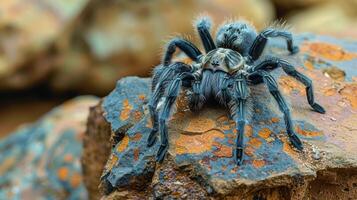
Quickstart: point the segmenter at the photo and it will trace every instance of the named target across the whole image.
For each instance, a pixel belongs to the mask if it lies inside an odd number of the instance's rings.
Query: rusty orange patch
[[[184,134],[180,134],[179,138],[175,141],[175,152],[178,154],[186,154],[184,153],[193,154],[198,154],[203,153],[212,149],[213,143],[214,142],[216,138],[224,138],[224,134],[220,131],[216,130],[211,130],[201,134],[190,135]]]
[[[278,81],[282,88],[284,93],[288,93],[289,94],[293,91],[298,91],[300,95],[303,95],[305,91],[305,87],[293,78],[289,76],[284,76],[286,75],[279,77],[279,81]]]
[[[332,96],[336,95],[337,91],[335,88],[327,88],[323,89],[323,94],[326,96]]]
[[[120,120],[125,121],[123,120],[127,120],[130,116],[130,113],[133,107],[129,102],[128,98],[127,100],[126,98],[123,102],[123,106],[122,110],[120,114]]]
[[[131,139],[134,141],[138,141],[142,138],[142,134],[138,132],[138,133],[135,134]]]
[[[301,127],[300,126],[296,126],[296,132],[300,134],[305,136],[312,137],[321,136],[322,134],[322,132],[320,131],[310,131],[301,129]]]
[[[271,133],[271,130],[267,128],[262,128],[264,129],[261,129],[258,133],[259,136],[265,139],[269,138]]]
[[[142,113],[139,111],[135,111],[133,117],[135,121],[139,121],[142,117]]]
[[[246,125],[245,128],[245,136],[247,137],[251,137],[253,133],[253,129],[251,125]]]
[[[353,108],[357,108],[357,83],[351,83],[353,84],[348,84],[342,89],[339,92],[342,96],[348,100]]]
[[[215,122],[211,119],[197,116],[191,119],[188,125],[184,130],[185,131],[193,133],[200,133],[208,131],[214,128],[215,128]]]
[[[64,157],[64,161],[68,163],[72,162],[74,159],[72,155],[70,154],[66,154]]]
[[[121,139],[119,146],[118,144],[117,151],[119,152],[123,152],[127,147],[129,143],[129,138],[126,134],[122,140]]]
[[[136,161],[140,158],[139,157],[140,152],[139,148],[135,148],[133,154],[135,162]]]
[[[262,146],[262,141],[257,138],[251,138],[253,139],[249,140],[247,144],[252,146],[256,148],[256,149],[260,148],[261,144]]]
[[[307,69],[312,70],[315,68],[312,63],[311,61],[307,60],[306,60],[304,64]]]
[[[144,101],[146,96],[144,95],[146,94],[141,94],[137,97],[142,101]]]
[[[282,139],[283,145],[283,151],[289,155],[292,156],[297,156],[298,154],[291,146],[290,142],[288,142],[286,138],[284,138]]]
[[[255,149],[251,146],[246,146],[244,150],[245,154],[248,156],[252,157],[254,155]]]
[[[217,147],[217,150],[213,152],[214,155],[218,157],[232,157],[232,148],[228,146],[220,144],[215,146]]]
[[[69,173],[69,171],[67,167],[60,167],[57,171],[57,175],[60,180],[63,181],[67,180]]]
[[[80,185],[82,181],[82,176],[78,173],[74,173],[70,179],[70,183],[73,188],[77,188],[79,185],[80,187]]]
[[[109,170],[110,170],[116,165],[118,161],[118,157],[113,154],[112,154],[109,159],[109,160],[106,165],[106,169]]]
[[[271,117],[271,122],[273,123],[277,123],[281,120],[278,118],[273,117],[272,119]]]
[[[338,61],[343,61],[350,60],[356,58],[357,58],[357,54],[355,53],[351,53],[344,50],[340,46],[334,45],[328,43],[316,42],[305,42],[301,47],[301,51],[309,52],[309,56],[310,55],[314,57],[321,57],[329,60]]]
[[[263,160],[253,160],[252,165],[256,168],[260,168],[264,166],[265,165],[265,161]]]

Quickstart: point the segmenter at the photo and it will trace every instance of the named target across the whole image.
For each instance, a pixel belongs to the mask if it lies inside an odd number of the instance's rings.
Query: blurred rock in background
[[[86,190],[82,182],[82,173],[80,161],[80,156],[82,152],[82,140],[85,129],[89,107],[97,104],[98,99],[91,96],[82,96],[71,100],[52,110],[35,123],[20,128],[4,140],[0,140],[0,199],[87,199],[87,194]]]
[[[176,34],[193,34],[192,22],[194,18],[203,12],[207,12],[219,23],[229,16],[243,16],[259,27],[274,19],[274,11],[271,3],[259,0],[249,1],[236,1],[232,0],[208,1],[204,0],[194,1],[161,0],[149,1],[89,1],[85,0],[67,1],[63,3],[55,3],[58,1],[41,0],[36,4],[21,0],[0,3],[0,39],[1,43],[0,66],[0,90],[26,89],[41,83],[48,83],[48,87],[60,92],[71,91],[104,95],[113,88],[117,79],[129,75],[148,75],[152,66],[160,61],[160,53],[165,41]]]

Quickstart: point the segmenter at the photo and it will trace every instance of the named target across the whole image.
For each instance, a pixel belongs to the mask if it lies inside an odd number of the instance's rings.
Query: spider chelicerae
[[[237,133],[233,155],[237,165],[241,165],[243,158],[243,136],[245,125],[247,121],[247,103],[250,93],[249,86],[265,83],[268,89],[284,116],[287,134],[292,145],[299,150],[303,149],[302,143],[294,131],[289,108],[278,88],[278,84],[269,72],[280,67],[285,73],[304,84],[306,88],[307,100],[313,110],[319,113],[325,113],[325,109],[314,101],[312,82],[309,78],[299,72],[288,61],[275,57],[269,57],[257,62],[261,55],[270,37],[283,37],[286,41],[287,49],[292,55],[300,50],[293,43],[292,34],[284,29],[278,29],[273,27],[267,28],[258,34],[250,24],[241,20],[225,23],[217,29],[215,43],[210,35],[211,21],[208,17],[201,17],[195,23],[206,54],[202,54],[200,50],[190,41],[180,38],[174,38],[167,45],[162,64],[155,68],[152,81],[152,95],[148,104],[153,126],[152,130],[148,138],[147,145],[151,148],[155,143],[158,131],[160,135],[161,143],[156,156],[157,162],[162,162],[169,147],[168,136],[168,118],[182,87],[188,90],[188,99],[190,111],[196,112],[201,109],[205,102],[212,100],[228,108],[235,123]],[[186,64],[182,62],[171,62],[177,47],[193,60],[192,64]]]

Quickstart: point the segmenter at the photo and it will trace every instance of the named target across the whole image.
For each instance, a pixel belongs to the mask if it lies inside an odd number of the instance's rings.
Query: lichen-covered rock
[[[82,181],[82,174],[81,170],[80,157],[82,150],[82,139],[85,128],[85,124],[90,107],[99,101],[96,97],[79,97],[64,104],[56,108],[44,116],[37,122],[33,124],[24,126],[14,133],[0,141],[0,199],[83,199],[87,198],[87,193]]]
[[[326,37],[306,34],[295,37],[301,50],[299,54],[292,56],[287,56],[282,43],[275,41],[272,48],[268,49],[266,53],[280,55],[295,64],[299,70],[311,78],[314,84],[316,98],[328,112],[323,115],[311,111],[306,101],[305,88],[280,70],[276,70],[273,74],[277,79],[284,96],[290,101],[296,132],[303,142],[305,149],[300,153],[291,147],[287,139],[284,121],[265,87],[259,86],[251,87],[254,92],[254,116],[246,128],[245,137],[244,161],[242,166],[236,166],[232,157],[232,150],[235,135],[234,124],[223,107],[207,106],[198,113],[193,113],[185,109],[185,101],[179,101],[177,112],[172,117],[169,123],[169,134],[170,148],[164,162],[160,164],[155,162],[155,155],[159,146],[159,141],[151,148],[146,147],[146,141],[151,129],[150,118],[146,109],[146,103],[150,95],[150,79],[130,77],[118,81],[116,88],[106,97],[101,105],[106,120],[110,127],[114,138],[121,138],[119,142],[112,140],[113,147],[109,158],[104,168],[101,178],[100,189],[106,199],[122,199],[129,193],[131,198],[176,198],[199,199],[211,198],[280,199],[326,199],[337,198],[342,199],[357,198],[356,180],[357,176],[357,99],[357,72],[355,68],[357,64],[357,43]]]

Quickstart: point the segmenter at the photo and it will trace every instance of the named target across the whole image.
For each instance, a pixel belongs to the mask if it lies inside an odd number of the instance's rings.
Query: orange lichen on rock
[[[254,155],[255,149],[251,146],[246,146],[244,150],[245,154],[248,156],[252,157]]]
[[[122,110],[120,114],[120,120],[124,120],[123,121],[128,119],[130,117],[130,113],[133,108],[131,104],[130,104],[128,99],[125,99],[123,102],[123,106]]]
[[[203,153],[212,149],[213,144],[217,137],[218,138],[224,138],[224,134],[220,131],[216,130],[211,130],[201,134],[197,134],[191,135],[185,134],[181,134],[175,142],[175,152],[178,154],[186,154],[184,153],[191,154],[198,154]]]
[[[252,146],[257,149],[260,148],[261,144],[262,146],[262,141],[260,139],[256,138],[253,138],[246,143],[251,146]]]
[[[68,163],[69,163],[73,162],[74,158],[73,159],[73,155],[69,154],[67,154],[65,155],[63,160]]]
[[[69,169],[66,167],[60,167],[57,171],[57,175],[60,180],[63,181],[67,180],[69,173]]]
[[[268,128],[262,128],[258,133],[259,136],[265,139],[269,138],[271,133],[272,133],[270,129]]]
[[[305,91],[305,87],[300,83],[292,77],[283,75],[279,79],[279,81],[278,81],[282,88],[284,93],[288,93],[289,94],[293,91],[298,91],[300,95],[303,95]]]
[[[296,126],[296,132],[304,136],[313,137],[321,136],[324,134],[320,131],[310,131],[301,129],[300,126]]]
[[[351,83],[353,84],[348,84],[342,89],[339,92],[342,96],[348,100],[353,108],[357,108],[357,83]]]
[[[139,158],[140,151],[139,148],[135,148],[133,152],[134,159],[136,162]]]
[[[123,139],[121,141],[117,148],[118,153],[119,152],[123,152],[127,147],[129,143],[129,138],[126,134]]]
[[[335,88],[329,87],[331,88],[324,88],[322,92],[325,96],[333,96],[337,94],[337,90]]]
[[[309,52],[309,56],[310,55],[314,57],[321,57],[329,60],[338,61],[343,61],[350,60],[356,58],[357,58],[357,54],[355,53],[346,52],[344,49],[339,46],[327,43],[317,42],[305,42],[301,47],[301,51]]]
[[[264,166],[265,165],[265,161],[263,160],[253,160],[252,165],[256,168],[260,168]]]
[[[144,101],[146,96],[144,95],[146,94],[141,94],[137,97],[142,101]]]
[[[298,154],[293,148],[289,142],[288,142],[286,138],[283,138],[282,141],[283,142],[283,146],[282,148],[284,152],[291,156],[297,156]]]
[[[133,115],[133,117],[135,121],[139,121],[142,117],[142,112],[138,111],[135,111]]]
[[[277,123],[281,120],[279,118],[273,117],[272,119],[271,117],[271,122],[273,123]]]
[[[253,133],[253,129],[251,125],[246,125],[245,128],[245,137],[251,137]]]
[[[80,185],[82,181],[82,177],[79,173],[75,173],[71,176],[70,181],[70,183],[73,188],[77,188],[79,185],[80,187]]]
[[[197,117],[192,118],[189,123],[187,127],[186,127],[184,131],[192,133],[200,133],[208,131],[214,128],[215,128],[216,124],[215,123],[212,119],[200,117],[197,116]]]
[[[138,132],[138,133],[135,134],[131,139],[134,141],[138,141],[142,138],[142,134]]]
[[[306,60],[304,64],[305,67],[309,70],[313,70],[315,68],[312,62],[308,60]]]
[[[105,168],[108,170],[111,170],[114,166],[115,165],[116,165],[118,161],[118,157],[116,155],[112,154],[110,157],[108,162],[107,163]]]
[[[228,146],[220,144],[218,146],[217,143],[215,143],[217,148],[217,150],[213,152],[214,155],[218,157],[232,157],[232,148]]]

